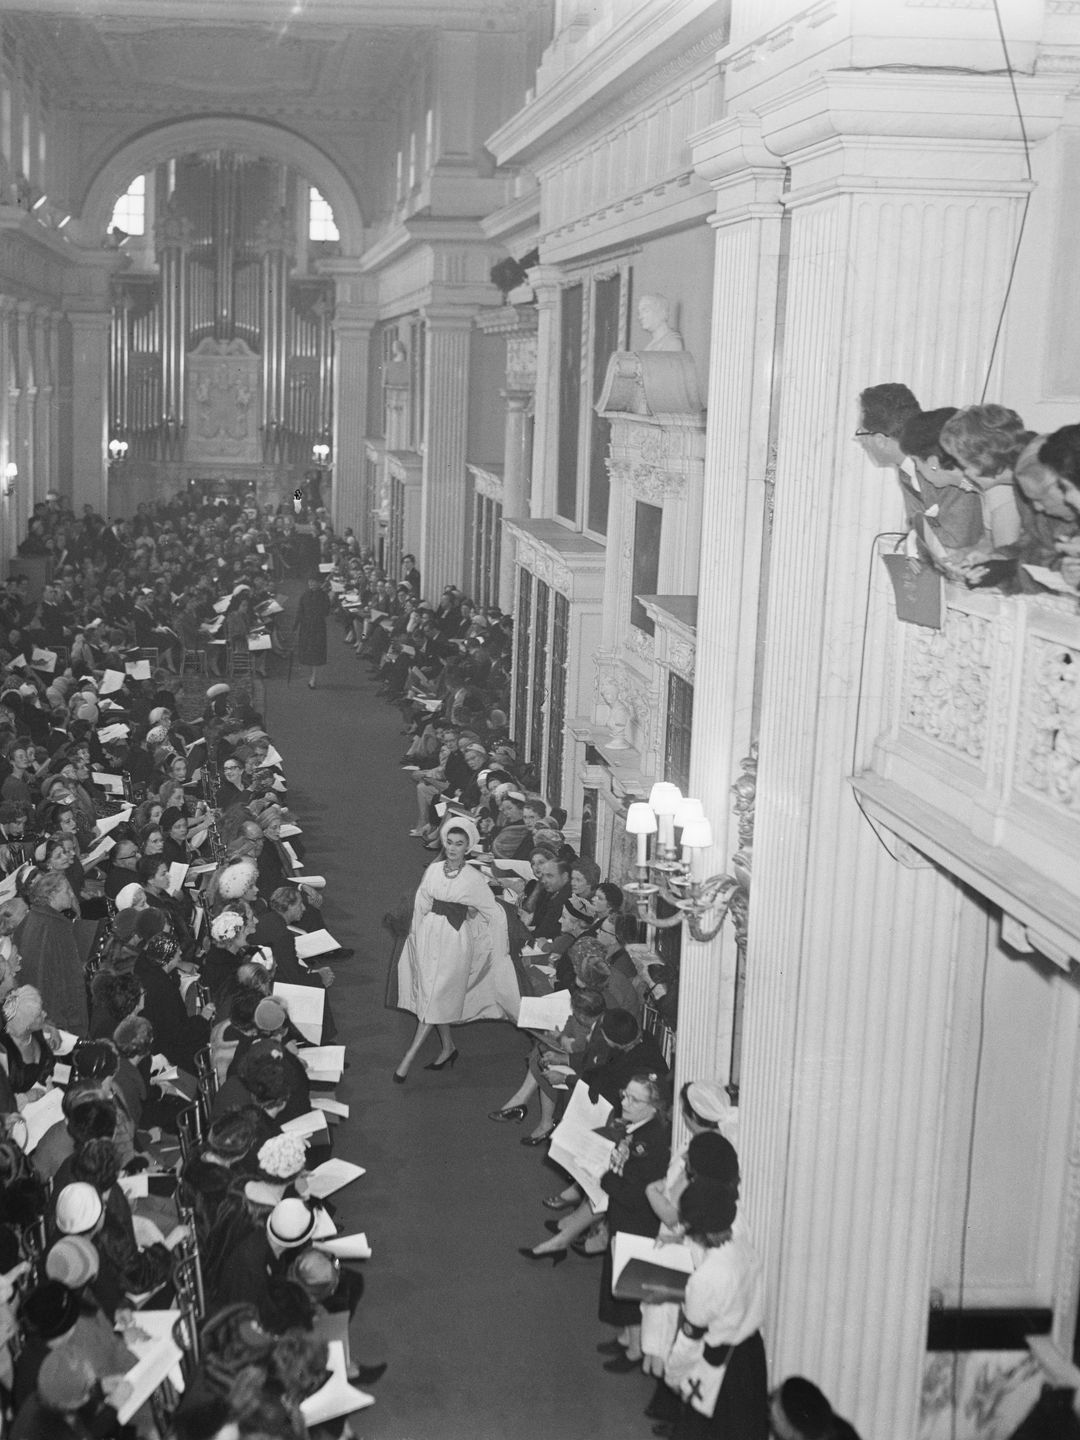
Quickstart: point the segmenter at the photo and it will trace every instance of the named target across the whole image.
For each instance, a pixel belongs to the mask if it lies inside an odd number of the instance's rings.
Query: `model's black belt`
[[[432,912],[446,918],[455,930],[459,930],[466,921],[468,914],[468,906],[462,903],[433,900],[432,905]]]

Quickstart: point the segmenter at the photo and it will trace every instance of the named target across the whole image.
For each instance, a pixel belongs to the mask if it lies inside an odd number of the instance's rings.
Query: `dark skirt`
[[[638,1302],[615,1299],[611,1291],[613,1272],[613,1256],[610,1242],[603,1256],[598,1307],[598,1318],[602,1323],[620,1328],[641,1325],[641,1308]]]
[[[730,1357],[712,1417],[704,1416],[683,1401],[673,1434],[673,1440],[736,1440],[767,1440],[769,1432],[767,1367],[761,1332],[756,1332],[735,1348]]]

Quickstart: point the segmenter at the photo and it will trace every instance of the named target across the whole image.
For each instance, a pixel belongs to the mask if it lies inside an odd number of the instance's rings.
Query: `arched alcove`
[[[332,207],[340,235],[341,251],[344,256],[359,256],[363,247],[363,219],[355,194],[339,168],[319,148],[293,132],[269,123],[235,116],[207,116],[163,125],[134,137],[117,150],[90,181],[78,223],[85,244],[98,244],[105,236],[116,200],[137,176],[177,156],[198,151],[227,148],[246,151],[291,165],[311,180]]]

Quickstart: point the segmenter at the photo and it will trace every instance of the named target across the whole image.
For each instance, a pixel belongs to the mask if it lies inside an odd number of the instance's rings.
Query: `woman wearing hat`
[[[444,857],[427,867],[416,895],[412,924],[396,969],[397,994],[389,1002],[414,1013],[418,1022],[415,1036],[393,1075],[396,1083],[404,1083],[409,1068],[433,1027],[438,1029],[441,1045],[439,1057],[424,1068],[441,1069],[455,1063],[458,1053],[452,1041],[451,1025],[479,1019],[516,1019],[521,995],[508,948],[506,917],[480,873],[465,862],[468,852],[478,844],[478,829],[469,817],[454,817],[444,822],[440,830]]]
[[[63,872],[50,872],[37,876],[30,890],[30,910],[14,936],[23,959],[23,975],[38,991],[54,1024],[79,1036],[88,1032],[89,1012],[83,966],[71,921],[65,913],[76,910],[78,902]]]
[[[696,1178],[679,1197],[679,1220],[696,1262],[682,1298],[682,1318],[665,1367],[665,1383],[683,1399],[675,1422],[659,1431],[678,1440],[708,1440],[712,1437],[739,1436],[741,1440],[765,1440],[769,1433],[766,1359],[760,1329],[764,1313],[764,1285],[761,1261],[749,1240],[735,1229],[736,1203],[730,1186]],[[658,1298],[672,1298],[666,1293],[658,1293]]]
[[[0,1009],[3,1019],[3,1027],[0,1031],[0,1066],[6,1074],[12,1090],[19,1094],[27,1093],[36,1085],[45,1083],[53,1070],[54,1060],[53,1043],[59,1044],[59,1037],[54,1027],[49,1025],[40,994],[31,985],[23,985],[11,991],[4,1000]]]
[[[720,1133],[722,1128],[733,1130],[735,1113],[724,1087],[717,1082],[698,1080],[684,1083],[679,1096],[681,1114],[690,1139],[688,1145],[672,1159],[665,1177],[652,1183],[646,1191],[648,1201],[661,1223],[660,1241],[678,1241],[682,1234],[678,1209],[681,1196],[695,1178],[729,1185],[737,1200],[740,1176],[737,1155],[729,1139]],[[645,1371],[662,1377],[666,1358],[677,1333],[679,1307],[675,1302],[645,1304],[642,1309],[642,1343]],[[670,1392],[660,1383],[646,1413],[651,1419],[674,1419]]]

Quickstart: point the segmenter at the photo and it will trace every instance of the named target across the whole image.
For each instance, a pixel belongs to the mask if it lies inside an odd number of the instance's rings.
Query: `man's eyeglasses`
[[[857,439],[871,436],[879,432],[872,431],[867,429],[860,428],[855,431],[853,438]]]

